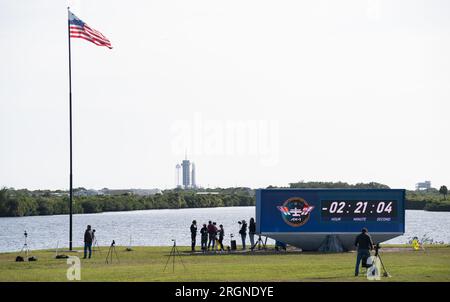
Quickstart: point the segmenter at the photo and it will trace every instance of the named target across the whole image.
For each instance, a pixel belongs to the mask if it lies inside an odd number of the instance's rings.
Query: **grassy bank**
[[[117,247],[120,263],[105,264],[107,248],[101,248],[101,254],[97,252],[91,260],[82,260],[81,275],[82,281],[256,281],[367,281],[364,276],[353,277],[355,254],[351,253],[330,254],[308,253],[297,253],[260,255],[238,254],[212,255],[183,255],[182,259],[186,266],[185,271],[177,258],[174,274],[170,268],[164,273],[163,269],[171,247],[137,247],[131,252],[127,252],[124,247]],[[386,248],[382,254],[382,258],[392,278],[382,278],[383,281],[450,281],[450,246],[427,247],[424,251],[413,251],[409,249]],[[54,259],[55,251],[36,251],[31,254],[38,258],[38,262],[28,262],[18,263],[14,261],[16,253],[6,253],[0,254],[0,281],[66,281],[66,271],[68,267],[65,259]],[[180,247],[180,251],[186,251],[187,247]]]

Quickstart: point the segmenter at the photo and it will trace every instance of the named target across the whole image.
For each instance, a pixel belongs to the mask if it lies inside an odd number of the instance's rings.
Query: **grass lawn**
[[[175,273],[170,266],[164,273],[164,266],[171,247],[135,247],[133,251],[127,252],[124,247],[117,247],[120,263],[105,264],[105,259],[108,248],[102,246],[101,253],[96,252],[91,260],[81,260],[81,281],[368,281],[363,274],[356,278],[352,275],[354,271],[355,253],[323,254],[317,253],[254,254],[192,255],[186,254],[181,257],[186,266],[185,271],[178,258],[175,263]],[[387,248],[381,253],[383,261],[392,278],[382,278],[383,281],[450,281],[450,245],[429,247],[422,251],[413,251],[409,249],[396,250]],[[66,271],[68,267],[65,259],[55,259],[55,250],[35,251],[30,253],[39,259],[35,262],[15,262],[16,253],[6,253],[0,254],[0,281],[66,281]],[[181,252],[188,251],[188,247],[179,247]],[[70,253],[75,255],[82,257],[82,253]]]

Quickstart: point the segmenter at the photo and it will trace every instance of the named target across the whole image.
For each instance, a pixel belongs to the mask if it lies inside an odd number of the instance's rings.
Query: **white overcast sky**
[[[417,181],[431,180],[434,186],[450,185],[449,143],[450,77],[450,3],[446,1],[385,0],[324,1],[204,0],[86,1],[71,1],[72,11],[81,19],[111,39],[114,49],[99,47],[80,39],[72,39],[74,154],[74,186],[93,188],[169,188],[175,185],[175,165],[182,160],[187,148],[188,157],[196,163],[197,181],[201,186],[252,186],[283,185],[302,180],[362,182],[377,181],[395,188],[413,188]],[[67,189],[69,160],[67,1],[0,0],[0,187]],[[224,151],[230,143],[223,138],[228,136],[239,146],[238,136],[221,132],[229,123],[260,124],[256,132],[244,132],[246,142],[261,139],[254,149],[241,144],[241,151]],[[186,125],[184,134],[180,135],[180,125]],[[179,140],[186,136],[186,144]]]

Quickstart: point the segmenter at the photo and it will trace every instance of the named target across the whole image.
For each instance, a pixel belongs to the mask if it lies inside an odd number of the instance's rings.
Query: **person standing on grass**
[[[246,249],[245,240],[246,242],[247,228],[247,224],[245,220],[241,220],[243,221],[238,223],[241,224],[241,228],[239,232],[240,236],[241,234],[242,244],[242,249],[244,250]]]
[[[214,249],[216,236],[217,228],[213,225],[211,221],[209,221],[208,226],[208,232],[209,238],[207,250],[208,249],[209,251],[212,243],[212,249]]]
[[[220,246],[220,250],[223,251],[224,251],[223,241],[224,237],[224,229],[222,223],[219,227],[218,235],[219,234],[218,242]]]
[[[196,239],[197,233],[197,227],[196,220],[193,220],[193,221],[190,227],[191,235],[191,248],[192,252],[195,252]]]
[[[213,250],[217,250],[219,249],[218,242],[218,232],[217,223],[215,222],[213,222],[214,230],[215,230],[214,235],[214,243]]]
[[[91,227],[92,226],[88,225],[86,230],[84,234],[84,258],[82,259],[86,259],[87,255],[87,251],[89,250],[89,259],[91,258],[92,250],[93,236],[93,232],[91,231]]]
[[[355,245],[357,248],[357,257],[355,271],[355,276],[358,276],[359,272],[359,268],[361,261],[361,260],[366,259],[370,257],[370,252],[373,248],[373,242],[371,237],[368,233],[368,232],[367,228],[363,228],[360,234],[356,237],[355,241]]]
[[[249,235],[251,246],[251,250],[253,250],[255,244],[254,239],[254,238],[256,231],[256,224],[254,219],[253,216],[250,220],[249,225]]]
[[[201,230],[200,229],[201,237],[201,248],[203,252],[206,252],[208,237],[208,230],[206,224],[203,224],[203,226]]]

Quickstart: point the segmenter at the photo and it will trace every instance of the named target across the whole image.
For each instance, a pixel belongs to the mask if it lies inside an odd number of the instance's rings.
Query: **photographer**
[[[91,226],[89,224],[84,234],[84,258],[82,259],[86,259],[87,253],[88,249],[89,251],[89,260],[91,257],[92,252],[93,234],[91,230]]]
[[[253,250],[255,244],[254,239],[254,238],[256,231],[256,224],[254,218],[251,218],[249,224],[249,235],[251,246],[251,250]]]
[[[245,242],[247,233],[247,224],[245,220],[242,220],[242,222],[238,222],[241,226],[239,233],[241,235],[242,243],[242,249],[245,250],[246,248]]]
[[[214,243],[213,250],[217,250],[219,249],[218,242],[218,235],[219,231],[217,225],[217,223],[215,222],[213,222],[214,230],[215,230],[214,237]]]
[[[201,237],[201,248],[203,252],[206,252],[208,236],[208,230],[206,224],[203,224],[203,226],[201,230],[200,229]]]
[[[214,250],[215,243],[216,239],[217,228],[213,225],[211,221],[209,221],[208,226],[208,233],[209,237],[208,246],[208,250],[210,250],[210,247],[212,243],[212,250]]]
[[[219,227],[219,232],[218,230],[219,236],[218,243],[220,246],[220,250],[223,251],[224,251],[223,243],[224,235],[225,231],[224,233],[224,230],[222,223]]]
[[[197,231],[197,227],[196,220],[193,220],[191,226],[190,225],[191,239],[191,248],[192,252],[195,252],[196,239]]]
[[[367,228],[363,228],[360,234],[356,237],[355,241],[355,245],[357,248],[357,257],[355,271],[355,276],[358,276],[359,272],[359,268],[361,261],[361,260],[366,261],[370,256],[370,251],[373,250],[373,242],[371,237],[368,233],[368,232]]]

